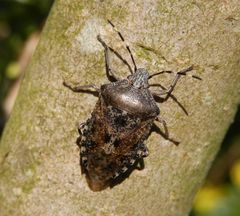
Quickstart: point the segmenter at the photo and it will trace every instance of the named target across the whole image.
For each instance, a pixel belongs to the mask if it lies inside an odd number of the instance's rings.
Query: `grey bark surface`
[[[203,182],[207,172],[220,146],[222,140],[234,117],[240,98],[240,5],[238,0],[220,1],[216,0],[210,1],[175,0],[159,1],[152,0],[126,1],[99,1],[57,0],[54,5],[43,31],[40,42],[25,75],[16,104],[4,132],[0,146],[0,215],[134,215],[143,215],[180,216],[187,215],[191,209],[192,201],[196,192]],[[79,151],[75,143],[78,134],[76,125],[89,117],[97,98],[91,95],[73,93],[62,85],[63,80],[84,84],[94,83],[99,86],[108,82],[105,75],[103,49],[96,39],[97,34],[101,34],[105,41],[127,57],[127,53],[122,49],[122,43],[107,23],[107,19],[111,19],[122,33],[132,48],[138,67],[143,67],[154,73],[163,69],[178,71],[193,64],[196,68],[194,74],[202,77],[202,82],[187,77],[182,79],[173,93],[189,112],[189,116],[185,115],[177,104],[171,99],[160,105],[162,117],[166,120],[171,137],[181,141],[180,146],[175,146],[169,141],[153,132],[146,142],[151,154],[145,159],[145,169],[140,171],[136,170],[125,181],[113,188],[98,192],[93,192],[88,188],[85,177],[81,175],[79,164]],[[165,75],[154,78],[154,82],[168,86],[173,76]]]

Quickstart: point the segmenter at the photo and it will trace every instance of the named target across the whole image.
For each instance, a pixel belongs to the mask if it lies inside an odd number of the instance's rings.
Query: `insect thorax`
[[[110,105],[119,109],[127,112],[133,115],[139,116],[144,119],[147,118],[153,118],[157,116],[160,112],[160,111],[151,93],[148,88],[144,88],[143,86],[148,85],[146,78],[149,74],[137,74],[140,76],[134,76],[135,74],[128,77],[128,79],[121,80],[113,83],[107,84],[101,86],[101,95],[103,99],[107,106]],[[138,88],[132,84],[135,83],[137,86],[141,84],[142,88]]]

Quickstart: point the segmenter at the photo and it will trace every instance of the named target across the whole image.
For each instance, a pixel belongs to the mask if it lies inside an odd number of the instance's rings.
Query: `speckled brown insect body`
[[[133,165],[137,159],[144,157],[148,155],[148,150],[144,143],[144,141],[148,136],[154,120],[159,115],[159,110],[150,91],[146,88],[135,88],[133,83],[131,82],[131,78],[144,73],[148,74],[146,71],[140,69],[136,73],[132,75],[127,79],[122,80],[101,86],[99,95],[99,99],[91,116],[80,128],[80,137],[78,141],[81,151],[81,164],[83,172],[86,173],[90,187],[94,190],[99,190],[109,185],[110,181],[115,178],[120,174],[126,171],[129,167]]]
[[[190,67],[177,73],[170,87],[156,92],[150,90],[148,80],[157,75],[165,73],[173,73],[170,71],[163,71],[150,75],[146,69],[137,67],[129,47],[126,46],[134,66],[133,70],[126,60],[112,48],[110,47],[98,36],[97,38],[104,48],[107,76],[115,81],[108,84],[105,84],[98,88],[94,85],[72,87],[64,81],[64,85],[77,92],[81,92],[87,88],[94,88],[98,93],[99,98],[92,113],[90,118],[79,126],[79,136],[77,143],[80,149],[80,160],[82,173],[86,174],[87,181],[90,187],[93,191],[100,191],[111,185],[111,183],[122,175],[139,160],[148,155],[148,150],[144,142],[148,137],[155,120],[162,123],[164,127],[166,137],[168,137],[167,127],[165,121],[159,117],[160,111],[154,97],[164,96],[162,100],[166,100],[171,94],[177,82],[182,75],[186,75],[186,72],[191,71],[194,67]],[[126,79],[119,79],[111,68],[109,61],[109,56],[110,52],[117,56],[123,63],[127,65],[131,73]],[[117,31],[123,42],[124,40],[120,32]],[[108,22],[114,27],[110,21]]]

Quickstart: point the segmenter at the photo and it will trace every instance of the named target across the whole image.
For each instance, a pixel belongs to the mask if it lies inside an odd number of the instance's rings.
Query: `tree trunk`
[[[226,132],[233,119],[240,97],[240,60],[240,5],[238,0],[221,1],[217,0],[209,1],[176,0],[166,1],[145,0],[133,1],[99,1],[57,0],[53,7],[42,34],[40,42],[25,75],[14,109],[3,134],[0,147],[0,215],[161,215],[180,216],[187,215],[191,208],[193,197],[202,183]],[[97,98],[91,95],[74,93],[62,85],[63,80],[85,84],[93,83],[98,86],[108,82],[105,75],[103,49],[96,39],[98,33],[109,44],[121,53],[130,62],[127,52],[122,49],[123,45],[117,34],[107,23],[107,19],[111,20],[129,43],[138,66],[146,68],[151,73],[165,69],[176,71],[194,64],[195,70],[192,74],[200,76],[204,81],[195,80],[187,76],[179,82],[173,93],[181,104],[188,110],[189,116],[186,116],[180,106],[170,98],[167,102],[160,104],[161,116],[167,122],[170,137],[181,141],[180,145],[176,146],[154,132],[146,142],[150,153],[145,160],[145,169],[135,170],[127,179],[117,186],[98,192],[90,191],[79,165],[79,151],[75,143],[78,133],[76,124],[84,121],[89,117]],[[152,78],[154,82],[169,86],[174,75],[168,74]],[[119,69],[118,74],[123,76]]]

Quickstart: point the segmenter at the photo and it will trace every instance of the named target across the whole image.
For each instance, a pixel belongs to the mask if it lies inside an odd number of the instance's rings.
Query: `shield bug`
[[[174,73],[171,71],[163,71],[151,74],[144,68],[138,68],[136,64],[132,53],[129,46],[124,45],[131,59],[133,67],[116,51],[105,43],[99,34],[96,38],[104,48],[106,74],[111,82],[107,84],[103,84],[99,88],[94,85],[77,86],[73,86],[66,82],[63,84],[75,92],[82,92],[87,89],[92,88],[98,93],[98,100],[93,111],[87,121],[81,124],[78,129],[79,133],[77,144],[80,149],[80,163],[82,171],[86,176],[90,188],[94,191],[99,191],[104,189],[109,186],[124,173],[134,165],[138,161],[148,155],[148,149],[144,143],[148,137],[155,120],[163,124],[165,137],[168,137],[168,131],[165,121],[159,116],[160,110],[154,97],[160,97],[166,100],[170,97],[173,97],[172,92],[180,77],[185,75],[189,72],[193,70],[193,66],[187,68],[176,73],[171,85],[167,88],[160,85],[162,91],[151,91],[148,80],[158,75],[166,73]],[[109,56],[111,52],[114,55],[124,63],[129,68],[130,74],[126,79],[119,79],[111,66]],[[118,34],[123,43],[124,41],[123,37],[110,20],[109,23]],[[200,79],[198,76],[192,76],[193,78]]]

